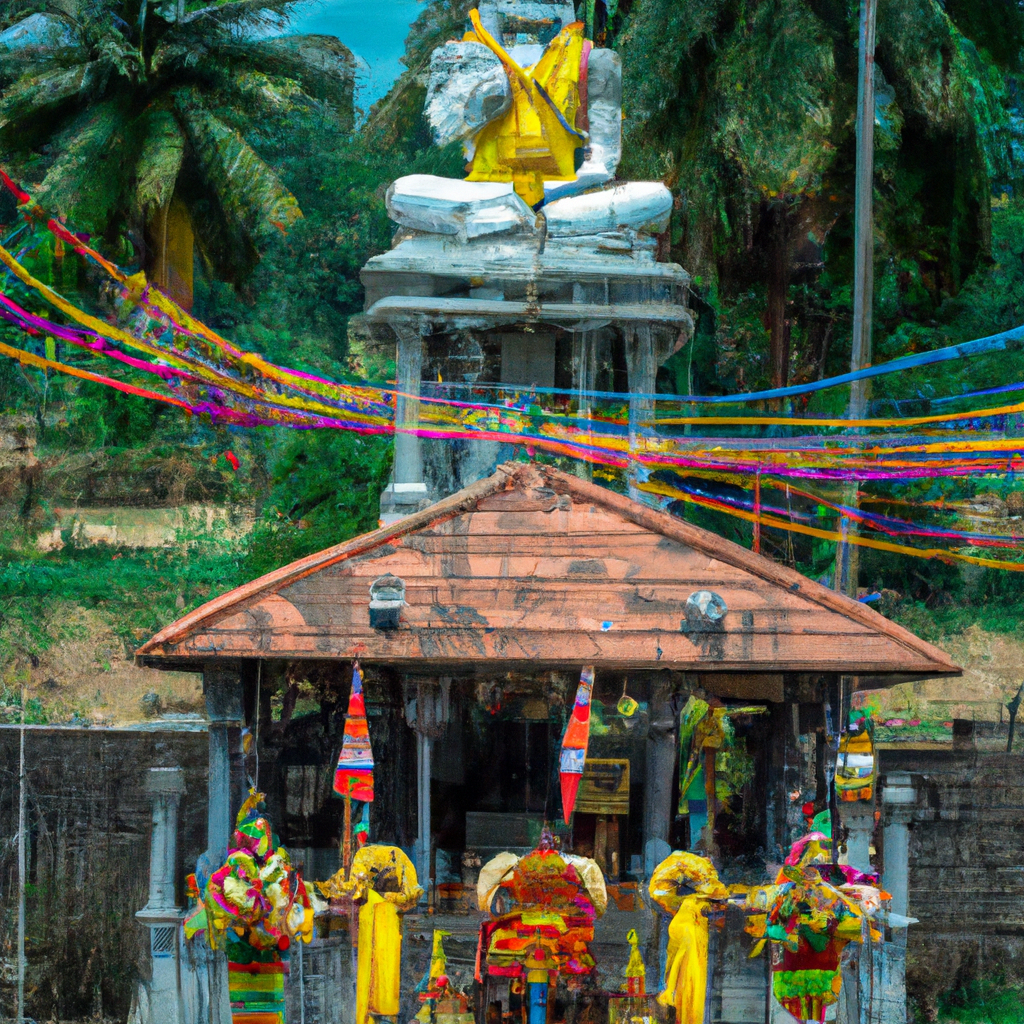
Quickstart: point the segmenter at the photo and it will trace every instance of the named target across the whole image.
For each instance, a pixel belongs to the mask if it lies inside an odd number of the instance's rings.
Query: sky
[[[404,51],[404,42],[410,26],[422,8],[421,0],[309,0],[296,8],[292,16],[289,32],[297,34],[324,34],[336,36],[364,62],[367,68],[357,77],[356,105],[365,111],[388,90],[403,69],[399,59]]]

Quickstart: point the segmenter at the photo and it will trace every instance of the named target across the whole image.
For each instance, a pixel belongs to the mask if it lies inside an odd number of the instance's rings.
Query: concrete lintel
[[[186,792],[184,773],[180,767],[154,767],[147,771],[144,782],[144,791],[151,796],[180,796]]]
[[[607,305],[588,303],[533,303],[521,300],[472,299],[423,296],[392,296],[378,300],[367,310],[366,317],[370,323],[408,323],[430,318],[479,321],[481,327],[496,326],[526,320],[570,325],[586,321],[628,322],[673,325],[688,332],[693,330],[692,317],[685,307],[667,303],[639,303]]]

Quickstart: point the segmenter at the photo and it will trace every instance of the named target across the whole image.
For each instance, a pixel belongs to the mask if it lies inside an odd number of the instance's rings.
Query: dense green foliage
[[[945,1024],[1017,1024],[1024,1015],[1024,994],[1019,988],[1002,986],[992,982],[974,982],[957,988],[939,999],[939,1021]]]
[[[287,13],[289,0],[201,4],[192,0],[161,4],[148,0],[83,0],[69,5],[43,4],[46,21],[24,45],[0,51],[0,162],[28,182],[38,182],[37,198],[50,209],[71,217],[79,229],[101,234],[126,260],[138,259],[149,270],[162,233],[154,223],[176,198],[188,209],[203,258],[224,278],[242,279],[252,268],[266,242],[301,217],[301,209],[270,164],[256,152],[254,136],[287,123],[287,114],[302,108],[351,127],[354,62],[350,52],[334,38],[305,36],[261,40],[258,30],[277,13]],[[22,21],[26,4],[0,2],[0,28]]]
[[[853,183],[855,143],[857,4],[803,0],[635,0],[617,35],[624,62],[627,112],[624,174],[645,177],[664,175],[679,190],[682,213],[673,228],[676,258],[694,273],[707,301],[722,313],[732,345],[727,358],[697,366],[696,385],[703,390],[761,387],[767,380],[812,379],[843,369],[849,358]],[[988,257],[991,185],[1006,186],[1017,174],[1009,96],[1021,53],[992,43],[991,17],[974,14],[992,4],[964,2],[944,8],[937,0],[880,0],[876,84],[876,188],[877,266],[886,273],[886,304],[880,308],[879,334],[887,334],[905,320],[927,321]],[[1005,32],[1020,34],[1024,22],[1017,4],[999,2]],[[760,330],[745,331],[745,308],[753,304],[765,322]],[[770,367],[768,341],[783,363]],[[977,28],[979,46],[966,32]]]

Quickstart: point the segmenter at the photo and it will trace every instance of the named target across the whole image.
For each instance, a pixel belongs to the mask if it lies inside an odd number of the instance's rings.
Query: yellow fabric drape
[[[657,997],[660,1004],[674,1007],[676,1011],[676,1024],[704,1024],[708,963],[709,923],[705,911],[709,904],[708,900],[698,895],[683,897],[678,911],[670,924],[667,957],[668,966],[665,990]]]
[[[369,1024],[369,1015],[396,1016],[399,1012],[401,944],[401,925],[397,907],[369,889],[366,902],[359,911],[358,932],[356,1011],[356,1024]]]
[[[531,68],[523,70],[482,26],[476,10],[469,12],[475,31],[467,36],[484,44],[496,54],[505,66],[512,92],[512,104],[506,113],[481,129],[475,141],[475,149],[468,181],[513,181],[516,192],[532,207],[544,199],[544,180],[576,180],[575,151],[584,143],[584,136],[573,127],[577,110],[580,106],[579,81],[584,42],[584,24],[579,22],[566,26],[548,45],[541,59]]]

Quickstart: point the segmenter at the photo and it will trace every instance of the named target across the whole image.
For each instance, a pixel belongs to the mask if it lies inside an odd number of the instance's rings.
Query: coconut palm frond
[[[238,94],[235,99],[241,99],[250,117],[253,107],[262,108],[272,113],[287,113],[302,105],[312,105],[313,101],[293,79],[272,77],[257,71],[246,70],[237,74],[233,80],[234,91]]]
[[[243,226],[253,239],[272,237],[278,232],[284,232],[303,215],[296,199],[283,185],[272,170],[246,142],[239,132],[232,129],[204,108],[196,91],[190,90],[176,94],[175,108],[182,120],[205,180],[216,194],[227,217]]]
[[[12,81],[26,75],[42,75],[61,68],[70,68],[87,63],[91,56],[85,48],[76,46],[58,49],[27,48],[7,51],[0,48],[0,80]]]
[[[156,210],[165,208],[170,201],[181,169],[185,150],[185,140],[175,116],[169,110],[157,110],[146,117],[145,136],[138,162],[135,195],[136,208],[144,217]]]
[[[109,69],[105,62],[98,60],[44,74],[19,78],[15,83],[6,89],[0,100],[0,128],[18,122],[71,99],[101,88]]]
[[[118,33],[107,33],[100,38],[94,48],[98,56],[106,62],[122,76],[134,82],[138,81],[144,74],[142,59],[137,49]]]
[[[232,55],[269,73],[293,79],[298,82],[306,93],[316,99],[329,103],[341,112],[351,112],[356,66],[356,59],[350,50],[334,37],[321,35],[301,35],[264,40],[236,48]]]
[[[187,41],[179,34],[170,37],[168,42],[162,43],[155,49],[150,62],[150,77],[154,79],[166,79],[191,67],[199,66],[208,59],[209,50],[212,41],[207,34],[197,31]]]
[[[285,18],[289,12],[300,0],[228,0],[228,2],[208,4],[186,14],[181,21],[182,24],[191,24],[203,21],[225,25],[247,23],[269,23],[277,22]]]
[[[124,151],[126,139],[124,134],[126,103],[122,100],[110,100],[94,106],[76,118],[53,141],[59,155],[48,171],[36,194],[41,204],[46,208],[71,218],[78,224],[95,231],[104,228],[119,202],[131,163]]]

